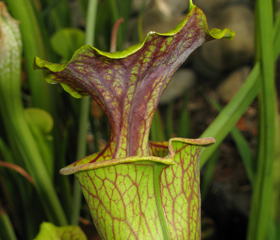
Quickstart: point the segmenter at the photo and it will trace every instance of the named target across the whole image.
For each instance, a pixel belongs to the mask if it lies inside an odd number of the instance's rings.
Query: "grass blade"
[[[201,168],[205,164],[207,160],[219,146],[224,139],[229,133],[248,107],[256,97],[258,92],[260,88],[259,73],[260,75],[260,64],[256,63],[253,69],[245,82],[241,88],[235,96],[221,112],[207,129],[203,133],[200,138],[212,136],[216,139],[216,143],[210,148],[203,148],[202,150],[200,162]]]
[[[77,160],[83,158],[86,154],[86,143],[87,125],[89,117],[90,101],[90,97],[85,97],[80,100],[80,110],[81,108],[79,123],[78,144],[77,153],[77,157],[76,155]],[[90,0],[88,3],[88,9],[86,25],[86,43],[84,44],[94,45],[94,39],[95,27],[96,15],[98,0]],[[75,178],[74,184],[73,203],[73,207],[71,220],[71,224],[76,225],[78,224],[78,219],[80,215],[81,197],[82,195],[81,188],[77,180]]]
[[[173,132],[174,134],[173,125],[173,106],[174,104],[172,100],[171,102],[169,102],[167,106],[166,123],[166,131],[167,139],[168,139],[172,138]]]
[[[46,54],[42,37],[40,29],[30,0],[6,0],[8,6],[14,18],[21,22],[20,29],[22,34],[23,44],[23,52],[25,57],[27,74],[28,74],[28,79],[32,96],[32,100],[33,106],[43,109],[51,113],[50,96],[49,87],[44,80],[42,73],[33,70],[33,61],[36,56],[46,57]]]
[[[0,233],[0,239],[6,239],[13,240],[17,240],[17,238],[10,220],[9,217],[0,204],[0,226],[1,224]]]
[[[237,128],[234,127],[231,132],[231,134],[233,138],[239,153],[242,159],[247,175],[248,178],[252,186],[253,188],[255,183],[254,179],[253,160],[253,156],[250,148],[247,141],[246,140]]]
[[[201,184],[201,196],[202,202],[205,198],[207,193],[214,174],[215,168],[217,164],[220,152],[220,150],[221,149],[217,148],[205,166],[205,170],[203,178]]]
[[[151,127],[151,131],[150,136],[151,141],[166,141],[166,138],[162,122],[160,115],[160,113],[158,109],[155,112]]]
[[[236,127],[233,127],[230,133],[231,133],[232,136],[237,148],[239,153],[241,157],[247,173],[248,178],[253,187],[254,183],[254,174],[253,161],[253,157],[249,144],[240,132]],[[213,107],[218,111],[220,112],[222,109],[222,107],[208,96],[204,93],[203,94],[205,98],[206,98],[208,102],[210,102]]]
[[[187,108],[188,102],[188,94],[187,91],[184,95],[183,105],[182,107],[182,111],[179,120],[179,126],[177,130],[177,136],[185,138],[189,138],[190,136],[190,120],[189,113]]]
[[[260,48],[261,76],[260,107],[260,124],[258,162],[257,167],[255,188],[254,188],[251,208],[248,235],[248,240],[254,240],[256,239],[261,240],[266,239],[271,215],[271,200],[273,188],[273,166],[275,155],[275,98],[274,75],[273,43],[273,10],[272,1],[259,0],[257,3],[257,19],[259,28]]]
[[[36,141],[33,136],[25,117],[21,97],[20,85],[21,75],[21,39],[19,30],[17,24],[9,15],[6,11],[4,4],[1,4],[1,16],[1,30],[4,34],[2,41],[0,53],[1,53],[0,62],[0,111],[10,144],[10,145],[14,147],[13,151],[19,152],[25,164],[27,170],[33,179],[35,188],[40,198],[46,214],[51,221],[61,225],[66,225],[67,223],[65,216],[49,175],[46,169]]]

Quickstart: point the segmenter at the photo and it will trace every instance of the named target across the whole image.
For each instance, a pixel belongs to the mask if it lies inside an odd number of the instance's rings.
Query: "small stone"
[[[220,12],[223,7],[228,3],[228,0],[210,0],[212,1],[206,0],[195,0],[194,3],[197,7],[198,7],[206,14],[207,18],[208,22],[209,21],[209,17],[212,16],[214,17],[217,13],[218,12]]]
[[[169,10],[171,15],[173,16],[177,16],[182,14],[182,13],[187,11],[189,7],[189,4],[187,0],[161,0],[158,2],[164,2]]]
[[[160,104],[165,104],[181,96],[196,83],[196,76],[194,72],[194,71],[187,69],[179,69],[173,76],[163,94],[160,99],[159,105]]]
[[[151,31],[154,31],[160,33],[164,33],[169,31],[176,27],[180,22],[184,19],[185,15],[173,16],[172,17],[171,12],[167,5],[163,2],[159,2],[161,3],[155,3],[153,7],[143,13],[142,21],[143,31],[144,36]]]
[[[134,0],[132,2],[132,11],[135,12],[139,12],[143,9],[141,8],[145,8],[151,5],[153,1],[154,0],[147,0],[145,1],[145,5],[143,7],[143,2],[144,1]]]
[[[215,18],[217,14],[219,14],[226,6],[233,5],[245,5],[253,9],[255,5],[255,1],[249,0],[210,0],[212,1],[206,0],[195,0],[194,3],[195,5],[201,9],[206,15],[208,20]]]
[[[203,45],[200,50],[201,56],[206,63],[214,69],[221,71],[228,70],[243,65],[253,58],[254,50],[254,15],[251,9],[244,5],[230,5],[225,9],[220,11],[220,15],[217,15],[213,21],[214,22],[209,22],[209,26],[221,29],[228,28],[231,30],[235,31],[235,38],[232,40],[224,39],[211,41]]]
[[[219,97],[222,101],[227,103],[228,102],[232,99],[241,87],[249,74],[251,69],[247,66],[237,70],[230,74],[218,88],[217,91]]]

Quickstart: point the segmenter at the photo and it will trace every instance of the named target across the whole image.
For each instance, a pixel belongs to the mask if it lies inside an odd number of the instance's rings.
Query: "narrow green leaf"
[[[51,113],[49,86],[39,79],[43,79],[42,74],[41,74],[33,70],[32,65],[35,56],[46,57],[43,40],[38,23],[37,19],[32,6],[29,0],[6,0],[7,5],[13,17],[21,22],[20,26],[23,42],[23,50],[26,64],[26,68],[28,76],[32,98],[33,107],[37,107],[45,110]],[[38,91],[39,88],[42,91]]]
[[[220,150],[218,147],[216,150],[207,162],[205,166],[204,165],[205,169],[204,174],[201,185],[201,194],[202,202],[203,202],[209,189],[214,173],[214,171],[216,167],[218,160],[220,152]]]
[[[120,6],[120,18],[121,16],[124,20],[120,27],[121,32],[123,35],[123,39],[121,44],[120,42],[120,49],[122,49],[124,45],[124,43],[128,40],[129,34],[127,34],[128,30],[129,30],[129,26],[131,19],[132,10],[132,6],[133,0],[118,0],[118,6]],[[121,7],[121,6],[125,6],[126,7]]]
[[[250,218],[248,234],[248,240],[255,239],[261,240],[266,239],[267,236],[269,223],[271,215],[271,210],[270,206],[271,202],[273,186],[273,166],[275,155],[275,98],[274,76],[273,29],[273,9],[271,0],[268,1],[258,0],[256,8],[259,26],[260,42],[261,81],[260,102],[260,114],[261,112],[260,122],[258,162],[257,168],[256,181],[254,189],[250,214]]]
[[[230,132],[237,147],[239,153],[241,157],[247,173],[249,179],[252,186],[254,185],[254,174],[253,161],[253,157],[249,144],[240,132],[236,127],[233,127],[231,131],[232,132]],[[219,113],[222,109],[222,107],[205,94],[204,95],[204,96]]]
[[[166,138],[164,129],[162,121],[160,114],[160,110],[159,112],[158,108],[155,112],[151,127],[151,141],[164,141],[168,138]]]
[[[241,157],[246,170],[247,175],[252,187],[254,187],[255,181],[255,176],[253,164],[253,156],[251,150],[247,141],[246,140],[237,128],[233,128],[231,132],[231,134],[237,147],[239,153]]]
[[[277,100],[275,102],[275,108],[276,106],[275,113],[275,158],[273,166],[273,187],[272,202],[271,207],[272,217],[275,222],[276,226],[280,221],[280,208],[279,204],[280,198],[280,174],[279,176],[280,169],[280,150],[278,147],[280,144],[280,120],[278,111],[278,107]]]
[[[181,114],[179,118],[179,126],[177,130],[177,136],[180,137],[186,138],[190,137],[190,118],[189,113],[187,108],[188,102],[188,93],[185,93],[184,95],[184,99]]]
[[[79,159],[83,158],[86,154],[86,144],[87,126],[89,118],[90,99],[91,98],[87,97],[80,100],[80,114],[79,125],[78,140],[77,153],[76,158]],[[86,26],[85,44],[89,44],[94,45],[94,38],[96,18],[97,4],[98,4],[97,0],[90,0],[88,3],[88,8]],[[74,181],[73,200],[73,206],[71,220],[71,224],[77,225],[80,214],[81,199],[82,195],[81,189],[77,180]]]
[[[60,175],[56,176],[57,187],[61,190],[60,193],[59,198],[60,196],[62,206],[67,217],[68,222],[70,222],[71,218],[71,214],[73,210],[72,197],[72,183],[71,183],[69,178],[65,178],[65,177],[59,174]],[[60,143],[60,147],[59,158],[58,156],[59,161],[57,164],[57,168],[60,169],[66,165],[66,158],[67,154],[66,154],[69,138],[68,134],[69,130],[69,126],[67,126],[63,135],[62,141]]]
[[[277,232],[275,224],[272,217],[270,217],[270,222],[269,220],[268,226],[267,239],[270,240],[277,240]]]
[[[9,171],[9,173],[2,168],[0,168],[0,175],[5,181],[6,188],[8,189],[8,195],[11,196],[7,198],[11,200],[10,210],[13,214],[13,222],[15,223],[19,222],[19,219],[23,219],[24,223],[21,227],[19,231],[23,232],[24,236],[31,239],[34,235],[34,231],[35,225],[30,217],[28,203],[30,202],[30,198],[32,198],[32,188],[31,184],[27,183],[27,181],[23,181],[22,177],[14,171]],[[5,162],[10,163],[16,164],[19,166],[25,165],[20,161],[20,154],[16,151],[10,151],[13,149],[17,149],[12,146],[10,149],[0,137],[0,154]],[[21,201],[16,201],[18,198],[18,196],[21,196]]]
[[[40,198],[47,216],[54,222],[62,225],[66,223],[66,219],[58,199],[53,185],[44,165],[42,157],[38,148],[37,143],[32,134],[24,115],[24,111],[21,99],[20,83],[21,77],[21,38],[18,26],[18,22],[11,18],[7,12],[4,4],[0,5],[1,28],[0,32],[5,34],[1,39],[0,50],[0,110],[10,143],[12,143],[15,147],[15,151],[18,151],[23,159],[27,169],[33,179],[36,190]]]
[[[167,139],[169,139],[173,137],[174,136],[172,136],[174,132],[173,125],[173,105],[174,105],[173,101],[172,101],[167,104],[166,126]]]
[[[53,127],[53,120],[50,114],[47,112],[41,109],[35,108],[26,108],[28,109],[24,109],[24,116],[34,137],[35,140],[36,138],[37,145],[44,162],[46,168],[51,179],[53,179],[54,175],[54,165],[53,156],[50,150],[52,147],[52,143],[53,137],[49,134]]]
[[[1,224],[0,233],[0,239],[18,240],[17,239],[17,238],[10,220],[9,217],[5,211],[3,210],[1,204],[0,207],[0,226]]]
[[[1,137],[0,139],[0,151],[1,155],[6,162],[14,163],[13,158],[11,152],[11,151],[5,143]]]
[[[280,221],[276,224],[277,238],[278,240],[280,237]]]
[[[203,133],[200,137],[212,136],[216,139],[217,143],[213,147],[206,149],[202,149],[201,162],[201,166],[202,168],[208,159],[218,147],[224,139],[229,133],[239,119],[243,114],[248,107],[256,97],[258,92],[260,88],[259,76],[260,72],[260,64],[256,63],[253,69],[246,80],[242,87],[234,97],[228,104],[215,119],[207,129]]]
[[[273,35],[274,43],[274,59],[277,58],[280,50],[280,36],[279,32],[280,28],[280,12],[279,12],[276,18],[276,20],[274,26],[274,37]]]

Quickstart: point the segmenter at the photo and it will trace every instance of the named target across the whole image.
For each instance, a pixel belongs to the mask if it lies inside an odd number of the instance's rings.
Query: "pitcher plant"
[[[168,142],[149,142],[149,136],[152,119],[162,94],[174,73],[192,52],[204,43],[211,40],[225,38],[232,39],[235,33],[227,29],[222,30],[214,29],[209,30],[204,13],[189,0],[189,12],[182,22],[174,29],[166,33],[150,32],[142,43],[130,47],[123,51],[111,53],[101,51],[89,45],[84,46],[77,50],[69,62],[65,64],[54,64],[36,57],[34,64],[35,68],[44,69],[45,78],[48,83],[60,83],[64,89],[74,97],[79,98],[89,95],[96,101],[105,112],[110,124],[110,137],[106,147],[101,151],[88,156],[62,169],[61,174],[68,175],[74,173],[80,184],[85,198],[89,207],[93,221],[102,239],[201,239],[200,212],[201,205],[200,200],[199,156],[202,147],[211,145],[216,141],[212,138],[194,139],[171,138]]]

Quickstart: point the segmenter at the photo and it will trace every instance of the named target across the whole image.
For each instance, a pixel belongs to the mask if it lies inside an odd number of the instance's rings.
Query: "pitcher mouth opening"
[[[149,156],[136,156],[120,158],[101,161],[95,162],[91,162],[91,159],[87,158],[88,163],[84,161],[84,158],[65,167],[60,170],[61,175],[68,175],[76,173],[82,171],[91,170],[115,165],[129,163],[138,162],[142,161],[143,162],[147,162],[151,161],[156,163],[168,165],[174,165],[174,154],[175,156],[173,145],[172,147],[172,142],[180,142],[184,144],[194,145],[203,147],[204,146],[210,146],[216,142],[215,138],[209,137],[207,138],[190,139],[180,138],[172,138],[168,141],[164,142],[150,142],[151,145],[156,145],[160,150],[164,150],[168,153],[164,156],[159,156],[155,155]],[[78,164],[82,161],[83,163]]]

